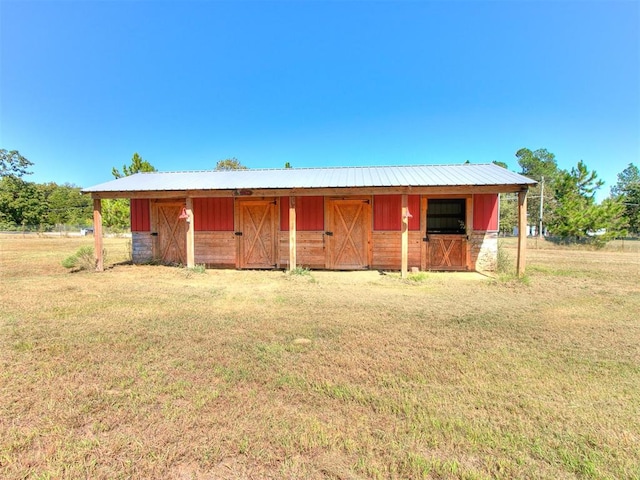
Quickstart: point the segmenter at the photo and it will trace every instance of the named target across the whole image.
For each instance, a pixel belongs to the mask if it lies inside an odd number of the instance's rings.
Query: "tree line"
[[[529,189],[527,217],[529,225],[542,226],[542,232],[568,242],[584,241],[602,244],[613,238],[640,234],[640,171],[632,162],[617,176],[617,182],[611,189],[609,197],[597,204],[595,194],[603,185],[595,171],[591,171],[582,160],[569,170],[559,168],[554,154],[545,149],[531,150],[523,147],[515,153],[520,173],[537,181],[537,185]],[[81,187],[70,184],[42,183],[27,182],[24,178],[34,164],[14,150],[0,149],[0,230],[18,230],[36,226],[42,230],[50,230],[60,225],[91,226],[93,214],[91,197],[81,194]],[[123,199],[103,200],[103,223],[105,227],[117,230],[128,230],[130,221],[129,201]],[[516,212],[517,202],[510,200],[509,195],[502,195],[500,215],[500,231],[511,234],[517,223]],[[141,172],[154,172],[156,168],[135,152],[129,164],[121,168],[112,168],[112,174],[115,179]],[[235,157],[217,161],[216,170],[247,169]],[[493,162],[506,168],[504,162]]]
[[[30,169],[34,164],[15,150],[9,151],[5,149],[0,149],[0,230],[14,230],[31,229],[50,230],[60,225],[72,225],[80,227],[90,226],[92,222],[92,202],[90,197],[81,194],[81,187],[70,184],[59,185],[53,182],[45,183],[28,182],[23,177],[31,174]]]
[[[0,149],[0,230],[7,231],[51,231],[61,226],[90,227],[93,222],[93,206],[91,196],[81,194],[82,187],[67,183],[60,185],[54,182],[42,183],[29,182],[24,178],[33,173],[29,170],[35,165],[16,150]],[[102,201],[103,226],[114,231],[124,231],[130,228],[130,212],[129,201],[125,199],[114,199]],[[128,166],[124,164],[121,169],[113,167],[111,173],[115,179],[141,172],[153,172],[157,169],[135,152]],[[247,169],[235,157],[217,161],[216,170],[226,170]]]
[[[596,172],[589,169],[585,162],[581,160],[569,170],[559,168],[554,154],[545,149],[531,150],[523,147],[515,153],[520,169],[519,173],[537,181],[537,185],[529,189],[527,207],[527,224],[534,226],[534,232],[554,237],[564,242],[587,242],[597,244],[603,244],[614,238],[640,234],[640,173],[638,167],[632,163],[617,175],[617,182],[612,188],[609,196],[597,204],[595,197],[596,193],[603,185],[603,181],[599,179]],[[506,233],[512,232],[517,223],[515,201],[511,202],[509,196],[504,196],[501,203],[500,230]],[[494,162],[506,168],[506,163]]]

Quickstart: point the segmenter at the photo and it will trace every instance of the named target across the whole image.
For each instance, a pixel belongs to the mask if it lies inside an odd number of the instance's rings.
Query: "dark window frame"
[[[466,198],[446,198],[444,199],[428,199],[427,208],[427,234],[457,234],[461,235],[466,234]]]

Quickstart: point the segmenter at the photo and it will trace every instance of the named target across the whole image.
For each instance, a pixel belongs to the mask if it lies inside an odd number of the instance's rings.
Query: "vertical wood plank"
[[[325,204],[324,202],[325,212],[325,231],[323,234],[323,247],[325,250],[325,261],[327,269],[333,269],[333,244],[332,237],[326,234],[334,226],[333,214],[334,202],[330,199],[325,198]]]
[[[94,198],[93,203],[94,213],[93,211],[94,231],[94,252],[96,264],[96,271],[104,271],[103,244],[103,227],[102,222],[101,199],[97,198]]]
[[[402,222],[401,226],[402,230],[401,237],[401,277],[406,279],[408,271],[408,244],[409,222],[408,213],[409,215],[408,204],[408,194],[402,194],[401,199],[401,216]]]
[[[525,273],[526,261],[527,217],[527,191],[526,190],[518,192],[518,238],[517,261],[517,266],[516,268],[518,277],[522,277]]]
[[[157,200],[150,200],[150,226],[152,234],[152,260],[157,261],[159,257],[159,242],[158,231],[159,227],[158,223],[158,204]]]
[[[187,221],[186,244],[187,268],[195,268],[195,243],[194,245],[195,233],[193,207],[193,199],[190,197],[186,197],[186,209],[188,217],[186,220]]]
[[[289,199],[289,268],[290,271],[293,270],[297,267],[297,260],[296,251],[297,253],[296,234],[297,227],[296,220],[296,197],[292,196]]]
[[[272,200],[274,201],[269,205],[270,211],[271,209],[270,216],[271,221],[270,224],[270,236],[272,247],[271,254],[271,258],[273,261],[273,267],[280,268],[280,265],[278,251],[278,241],[279,237],[278,235],[280,220],[280,211],[279,196]]]

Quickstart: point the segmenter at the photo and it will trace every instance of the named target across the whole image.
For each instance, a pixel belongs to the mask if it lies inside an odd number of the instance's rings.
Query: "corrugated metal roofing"
[[[84,189],[85,193],[203,190],[274,189],[359,187],[414,187],[494,185],[534,185],[535,181],[494,164],[459,164],[453,165],[376,166],[362,167],[304,168],[282,169],[256,169],[224,171],[197,171],[140,173],[114,180]]]

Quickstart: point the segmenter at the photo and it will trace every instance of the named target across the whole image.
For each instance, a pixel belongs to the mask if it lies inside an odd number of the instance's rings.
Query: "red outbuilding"
[[[133,262],[140,263],[154,261],[192,266],[202,264],[212,267],[261,269],[306,267],[339,270],[370,269],[399,270],[405,274],[410,267],[425,270],[493,270],[496,264],[500,193],[517,192],[519,200],[519,232],[526,232],[526,192],[535,181],[493,164],[460,164],[375,167],[360,167],[140,173],[85,189],[94,199],[94,222],[98,268],[102,267],[101,200],[108,198],[130,198]],[[518,250],[518,272],[524,272],[524,238],[521,234]]]

